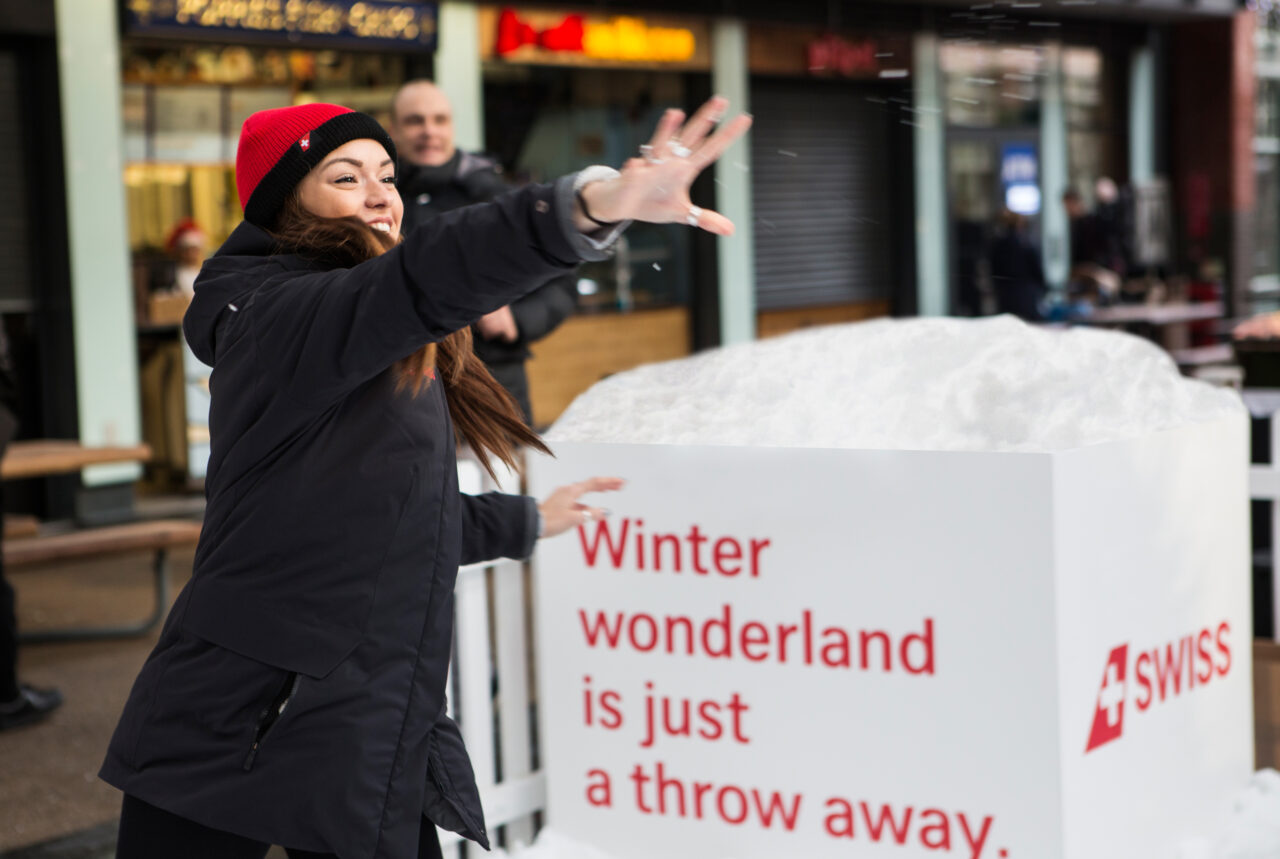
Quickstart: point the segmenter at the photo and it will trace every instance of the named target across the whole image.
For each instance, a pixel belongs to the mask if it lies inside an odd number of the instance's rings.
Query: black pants
[[[116,859],[258,859],[263,859],[270,845],[202,825],[158,808],[127,794],[123,802],[117,848]],[[420,838],[419,859],[439,859],[442,855],[434,828],[424,818]],[[290,859],[339,859],[335,855],[285,848]]]

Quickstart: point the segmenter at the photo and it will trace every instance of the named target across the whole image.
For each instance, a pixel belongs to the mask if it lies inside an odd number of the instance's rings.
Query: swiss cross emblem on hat
[[[310,137],[308,133],[301,138],[300,138],[298,142],[300,147],[303,151],[307,151],[310,146]]]

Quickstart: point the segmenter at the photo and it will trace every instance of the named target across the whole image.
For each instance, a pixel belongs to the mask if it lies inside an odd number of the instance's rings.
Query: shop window
[[[1256,206],[1254,248],[1250,295],[1253,313],[1280,307],[1280,139],[1269,136],[1255,138],[1255,160]],[[1273,100],[1277,95],[1277,90],[1270,88],[1269,95]]]
[[[1103,177],[1114,177],[1115,171],[1109,141],[1117,138],[1110,102],[1105,96],[1108,89],[1107,68],[1100,51],[1094,48],[1068,47],[1062,51],[1063,96],[1067,135],[1068,172],[1070,185],[1081,194],[1087,205],[1093,207],[1096,182]]]
[[[486,67],[485,106],[487,151],[499,159],[512,182],[547,181],[593,164],[620,164],[638,151],[667,107],[687,104],[683,76],[677,73],[538,67],[514,68],[495,64]],[[691,232],[679,225],[633,224],[622,237],[616,255],[608,261],[581,265],[577,271],[580,311],[607,310],[626,311],[688,304],[692,290]]]
[[[1250,287],[1250,311],[1256,313],[1280,308],[1280,29],[1277,25],[1277,15],[1273,12],[1259,15],[1259,26],[1255,34],[1257,73],[1255,101],[1255,137],[1253,142],[1256,192],[1252,276]]]
[[[1264,8],[1253,1],[1247,5],[1253,10],[1255,20],[1254,39],[1256,52],[1255,57],[1261,73],[1268,77],[1276,77],[1274,72],[1262,72],[1267,65],[1273,68],[1280,63],[1280,8],[1277,8],[1274,2],[1268,2]]]
[[[990,46],[948,41],[940,48],[940,60],[945,82],[947,122],[954,126],[979,128],[1033,126],[1038,124],[1044,61],[1043,50],[1033,46]]]
[[[1063,49],[1062,61],[1063,77],[1063,95],[1068,127],[1098,127],[1106,124],[1103,94],[1103,66],[1101,54],[1096,49],[1072,47]]]
[[[1275,277],[1280,271],[1280,156],[1273,154],[1258,154],[1255,158],[1255,170],[1257,187],[1256,234],[1253,271],[1254,275]]]
[[[1280,139],[1280,80],[1272,78],[1260,78],[1257,82],[1255,106],[1255,133],[1258,138],[1271,139]]]

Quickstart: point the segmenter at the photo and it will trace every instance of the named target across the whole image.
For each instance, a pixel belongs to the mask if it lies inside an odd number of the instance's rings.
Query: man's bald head
[[[455,152],[452,106],[446,95],[432,82],[425,80],[413,80],[399,87],[393,99],[391,134],[401,157],[416,166],[439,166],[449,161]]]

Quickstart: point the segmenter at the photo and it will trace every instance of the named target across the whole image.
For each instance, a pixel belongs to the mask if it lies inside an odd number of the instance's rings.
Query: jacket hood
[[[182,332],[196,357],[205,364],[213,367],[216,350],[216,333],[224,316],[234,312],[235,298],[252,290],[263,278],[248,276],[253,270],[268,267],[274,268],[298,260],[294,256],[273,254],[277,243],[266,231],[246,221],[240,224],[211,258],[204,263],[194,285],[195,295],[184,316]]]

